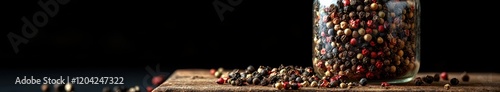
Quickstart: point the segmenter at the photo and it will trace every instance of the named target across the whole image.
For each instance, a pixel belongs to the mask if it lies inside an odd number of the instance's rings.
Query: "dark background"
[[[171,73],[176,69],[183,68],[244,68],[249,65],[262,65],[277,66],[281,64],[292,65],[311,66],[311,14],[312,1],[296,1],[242,0],[241,4],[233,6],[234,10],[224,13],[224,21],[220,20],[212,4],[215,0],[194,1],[190,0],[170,1],[131,1],[71,0],[67,5],[59,5],[59,11],[55,17],[50,17],[46,26],[38,28],[38,34],[27,43],[19,46],[20,52],[15,54],[6,35],[11,32],[21,35],[20,31],[23,24],[21,17],[26,16],[30,21],[34,13],[38,11],[43,11],[36,0],[9,0],[0,4],[1,12],[0,42],[1,71],[2,85],[17,91],[20,85],[13,85],[15,77],[30,76],[97,76],[128,76],[127,86],[142,85],[143,77],[149,75],[145,68],[149,66],[153,68],[159,64],[162,72]],[[443,71],[458,72],[466,71],[479,72],[499,72],[493,65],[496,45],[488,44],[493,42],[494,36],[490,36],[488,28],[493,24],[486,24],[473,19],[487,16],[477,15],[470,11],[466,11],[456,7],[449,2],[430,2],[422,1],[421,27],[422,31],[422,65],[419,71],[428,72],[439,72]],[[102,85],[84,86],[100,89]],[[29,85],[38,90],[40,85]],[[441,8],[449,4],[450,8]],[[226,4],[226,0],[219,0]],[[486,54],[490,51],[494,54]]]

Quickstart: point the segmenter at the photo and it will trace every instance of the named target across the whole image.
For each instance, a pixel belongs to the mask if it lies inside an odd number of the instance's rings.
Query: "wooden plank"
[[[462,82],[460,78],[462,73],[454,72],[449,74],[449,78],[457,78],[460,80],[460,84],[456,86],[452,86],[449,90],[444,89],[444,84],[449,83],[449,81],[440,80],[439,82],[434,82],[429,85],[425,84],[422,86],[414,86],[413,82],[408,83],[404,84],[392,85],[388,88],[383,88],[379,85],[373,84],[369,84],[366,86],[362,86],[351,88],[325,88],[307,87],[303,87],[298,90],[285,90],[288,91],[463,91],[467,92],[472,91],[500,91],[500,73],[468,73],[470,77],[470,82]],[[277,91],[277,89],[270,86],[251,85],[243,86],[233,86],[228,84],[220,85],[215,83],[217,78],[210,74],[208,69],[179,69],[172,74],[169,79],[159,86],[152,91],[155,92],[160,92],[183,91],[189,91],[193,92],[201,91],[205,92],[210,91],[235,91],[242,92],[255,91],[266,92]],[[420,73],[416,76],[434,75],[436,73]]]

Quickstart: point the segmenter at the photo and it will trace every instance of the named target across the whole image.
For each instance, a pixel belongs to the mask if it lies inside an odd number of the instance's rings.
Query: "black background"
[[[11,32],[21,35],[20,31],[23,24],[21,17],[26,16],[30,21],[34,13],[38,11],[44,11],[38,5],[36,0],[9,0],[1,4],[0,50],[2,61],[1,68],[4,75],[14,71],[20,75],[33,75],[35,70],[39,70],[56,74],[63,75],[68,72],[78,74],[78,72],[90,72],[89,75],[99,75],[101,71],[115,72],[134,72],[145,73],[144,68],[150,66],[161,65],[163,71],[169,72],[181,68],[244,68],[249,65],[262,65],[277,66],[281,64],[292,65],[311,66],[311,17],[312,1],[305,0],[301,1],[244,0],[239,5],[233,6],[234,10],[225,12],[223,21],[220,20],[213,5],[214,0],[195,1],[191,0],[167,1],[133,1],[71,0],[68,4],[59,6],[59,11],[55,17],[50,17],[46,26],[38,28],[40,32],[33,38],[29,39],[29,43],[20,45],[20,52],[15,54],[6,35]],[[496,46],[490,43],[494,42],[494,37],[489,35],[491,25],[476,21],[488,16],[478,15],[471,11],[464,10],[448,2],[436,2],[422,1],[421,27],[422,31],[422,65],[419,71],[430,72],[452,71],[459,72],[465,71],[480,72],[498,72],[498,68],[494,67]],[[7,81],[15,81],[10,76]],[[226,4],[226,0],[219,0]],[[139,78],[144,76],[139,74]],[[494,54],[486,54],[490,52]]]

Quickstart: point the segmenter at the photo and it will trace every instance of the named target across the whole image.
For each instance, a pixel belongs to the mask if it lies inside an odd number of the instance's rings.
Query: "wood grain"
[[[456,91],[469,92],[473,91],[476,92],[491,91],[500,92],[500,73],[473,73],[469,72],[470,80],[469,82],[465,82],[461,81],[461,77],[462,73],[455,72],[449,73],[449,78],[457,78],[460,80],[460,84],[456,86],[452,86],[449,90],[444,89],[444,84],[449,83],[449,81],[440,80],[439,82],[434,82],[431,84],[425,84],[422,86],[414,86],[413,82],[408,83],[404,84],[392,85],[387,88],[383,88],[376,84],[369,84],[366,86],[357,86],[353,88],[327,88],[307,87],[303,87],[298,90],[278,90],[270,86],[251,85],[243,86],[234,86],[227,84],[220,85],[215,83],[216,79],[214,76],[209,74],[209,69],[179,69],[172,74],[169,79],[159,86],[152,91],[155,92],[176,92],[180,91],[183,92],[187,91],[192,92],[209,92],[218,91],[216,92],[225,91],[248,92],[258,91],[259,92],[289,91],[296,92],[301,91],[299,92],[307,91],[305,92],[314,91]],[[434,75],[436,73],[420,73],[416,76]]]

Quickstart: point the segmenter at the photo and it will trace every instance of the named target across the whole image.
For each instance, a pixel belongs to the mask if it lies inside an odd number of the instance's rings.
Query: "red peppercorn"
[[[379,25],[378,28],[379,33],[380,32],[384,32],[385,30],[384,31],[384,26],[383,25]]]
[[[386,54],[382,51],[380,51],[376,54],[380,57],[384,57],[385,55]]]
[[[386,87],[391,85],[390,84],[386,82],[382,82],[381,85],[382,87]]]
[[[372,79],[376,76],[371,72],[367,72],[366,74],[366,78],[368,79]]]
[[[371,58],[376,58],[377,57],[377,53],[375,52],[371,52]]]
[[[362,65],[358,65],[356,69],[358,71],[355,73],[364,73],[365,71],[364,67]]]
[[[367,23],[367,28],[372,28],[373,22],[372,20],[368,20]]]
[[[373,46],[377,45],[376,44],[374,41],[370,41],[370,45]]]
[[[217,70],[213,68],[211,69],[210,70],[210,74],[213,75],[214,75]]]
[[[225,81],[224,78],[220,78],[215,82],[218,84],[224,84]]]
[[[322,80],[321,87],[325,87],[329,84],[327,80]]]
[[[410,31],[408,30],[403,30],[405,31],[405,35],[408,36],[410,35]]]
[[[321,48],[321,53],[322,55],[326,54],[326,49],[324,47],[322,50]]]
[[[368,56],[369,52],[369,50],[365,48],[362,50],[362,54],[365,56]]]
[[[318,61],[316,65],[316,67],[323,68],[325,67],[323,63],[323,61],[319,60]]]
[[[378,60],[375,65],[377,69],[381,69],[383,65],[383,62],[379,60]]]
[[[374,3],[377,3],[377,0],[370,0]]]
[[[352,29],[357,29],[359,25],[359,19],[357,20],[351,19],[349,22],[350,25]]]
[[[368,28],[364,31],[366,31],[366,34],[372,34],[373,32],[374,31],[370,28]]]
[[[283,82],[283,87],[286,89],[288,89],[290,85],[289,86],[289,82]]]
[[[346,6],[350,5],[350,0],[344,0],[344,6]]]
[[[147,86],[146,90],[148,91],[146,92],[152,92],[154,88],[150,86]]]
[[[441,79],[446,80],[448,80],[448,76],[446,72],[442,72],[440,75]]]
[[[355,38],[351,38],[350,43],[350,44],[354,46],[355,45],[357,44],[357,40]]]

